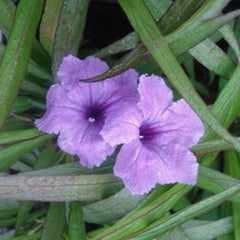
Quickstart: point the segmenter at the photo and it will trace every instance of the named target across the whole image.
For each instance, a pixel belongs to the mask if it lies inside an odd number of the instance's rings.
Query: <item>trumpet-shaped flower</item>
[[[172,91],[168,88],[160,77],[154,76],[146,76],[142,75],[140,79],[138,90],[140,97],[138,104],[107,119],[105,124],[101,133],[105,141],[113,147],[118,144],[124,144],[119,152],[114,169],[114,174],[122,179],[128,189],[134,194],[143,194],[149,192],[157,183],[162,184],[174,183],[195,184],[197,178],[198,164],[194,155],[190,152],[189,148],[197,143],[204,132],[203,124],[200,119],[187,103],[183,99],[173,103]]]
[[[99,166],[106,158],[114,152],[115,147],[105,142],[99,133],[102,129],[108,116],[114,117],[116,111],[122,111],[138,101],[137,84],[138,75],[136,71],[132,70],[128,70],[122,74],[104,81],[93,83],[83,83],[78,80],[85,79],[99,75],[108,70],[107,64],[99,59],[91,56],[86,58],[85,60],[81,60],[73,56],[69,55],[63,59],[63,61],[58,72],[58,76],[60,80],[60,84],[55,84],[51,86],[47,94],[47,110],[43,117],[35,121],[36,126],[41,130],[45,132],[59,134],[58,139],[58,144],[61,149],[70,154],[78,155],[83,166],[91,168],[95,166]]]

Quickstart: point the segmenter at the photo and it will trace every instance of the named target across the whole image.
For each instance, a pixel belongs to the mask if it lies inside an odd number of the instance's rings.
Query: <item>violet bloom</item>
[[[173,102],[172,92],[165,84],[163,80],[159,77],[153,75],[151,76],[141,76],[138,88],[140,99],[139,103],[134,107],[123,112],[119,112],[118,116],[108,118],[101,134],[105,140],[112,146],[119,144],[124,144],[117,158],[114,168],[114,174],[122,179],[128,189],[134,194],[143,194],[149,192],[157,183],[162,184],[174,183],[195,184],[197,178],[198,164],[194,155],[190,152],[189,148],[197,143],[204,132],[203,124],[199,118],[187,103],[182,99],[177,102]]]
[[[102,129],[106,120],[110,115],[114,116],[114,112],[128,108],[132,104],[136,104],[138,100],[137,85],[138,76],[137,72],[133,70],[129,70],[118,76],[107,80],[95,83],[83,83],[78,80],[85,79],[99,75],[108,70],[107,64],[99,59],[91,56],[82,60],[70,55],[63,59],[63,62],[58,72],[58,76],[61,83],[52,85],[47,94],[47,110],[43,117],[35,121],[36,126],[41,130],[45,132],[59,134],[58,141],[59,147],[65,152],[79,156],[82,165],[91,168],[95,166],[99,166],[106,158],[114,152],[115,147],[105,142],[99,133]]]

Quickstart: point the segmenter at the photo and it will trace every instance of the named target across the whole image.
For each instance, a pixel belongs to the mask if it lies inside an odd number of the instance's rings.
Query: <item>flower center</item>
[[[156,128],[156,126],[154,126],[154,124],[143,123],[141,127],[140,126],[139,139],[142,141],[147,142],[145,141],[150,141],[154,140],[155,136],[160,133],[159,129]]]
[[[91,124],[92,123],[96,121],[96,119],[91,117],[89,117],[88,120]]]
[[[93,106],[89,106],[87,109],[85,117],[88,122],[91,123],[95,123],[100,121],[103,120],[104,116],[103,110],[102,110],[101,106],[95,105],[91,105]]]

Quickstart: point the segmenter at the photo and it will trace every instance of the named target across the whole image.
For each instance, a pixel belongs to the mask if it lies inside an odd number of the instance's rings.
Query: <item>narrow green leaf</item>
[[[179,1],[174,1],[172,5],[170,7],[167,12],[162,18],[158,24],[159,27],[164,34],[164,35],[168,34],[172,32],[178,28],[191,17],[195,14],[196,11],[200,11],[198,10],[203,7],[204,3],[205,4],[210,1],[202,0],[197,1],[193,0],[177,0]]]
[[[70,203],[70,212],[69,227],[70,239],[73,240],[85,240],[86,238],[85,225],[84,221],[84,217],[82,208],[82,204],[79,202],[74,202]]]
[[[137,2],[129,0],[124,1],[120,0],[119,2],[128,16],[129,20],[152,55],[153,57],[164,72],[170,81],[178,91],[186,100],[206,123],[222,138],[233,145],[234,148],[238,151],[240,151],[240,143],[233,138],[228,132],[225,128],[223,128],[196,92],[189,80],[187,76],[181,67],[173,54],[171,50],[168,46],[159,47],[157,43],[162,39],[162,35],[151,16],[147,10],[142,0]],[[192,28],[193,26],[189,27]]]
[[[158,46],[164,46],[168,43],[174,54],[174,55],[179,56],[181,55],[208,37],[212,34],[218,29],[222,26],[236,17],[240,15],[240,11],[236,11],[216,18],[205,21],[198,27],[186,32],[184,36],[179,35],[176,39],[172,39],[166,36],[162,40],[158,42]],[[120,64],[114,66],[108,71],[100,76],[89,79],[88,81],[99,81],[104,79],[121,73],[127,69],[136,65],[136,66],[143,61],[148,60],[150,55],[147,51],[144,46],[140,45],[122,60]],[[113,54],[117,53],[123,49],[124,47],[127,48],[135,47],[138,38],[135,33],[130,36],[129,37],[131,41],[129,41],[128,35],[124,38],[103,49],[103,52],[101,51],[95,55],[97,56],[104,56],[107,54]],[[159,28],[164,32],[165,28]],[[116,51],[112,49],[115,47]]]
[[[6,50],[3,57],[0,69],[0,103],[1,107],[0,116],[0,130],[2,129],[13,104],[15,98],[17,94],[21,84],[24,79],[25,73],[27,69],[28,63],[30,57],[32,44],[40,17],[44,1],[42,0],[34,0],[30,1],[26,0],[21,0],[18,6],[15,19]]]
[[[220,192],[228,189],[239,183],[239,180],[229,176],[229,175],[224,174],[212,169],[208,168],[204,166],[200,165],[199,169],[197,185],[201,188],[210,192],[214,193],[218,193]],[[230,199],[230,200],[235,203],[240,203],[240,194],[237,194]]]
[[[47,216],[46,223],[45,221],[42,237],[41,235],[41,240],[60,240],[66,220],[65,219],[65,204],[63,203],[51,203],[50,206]]]
[[[169,33],[174,30],[187,20],[205,0],[193,1],[195,0],[177,0],[179,1],[174,1],[170,7],[167,12],[162,18],[158,24],[158,25],[163,32],[165,34]],[[99,57],[103,57],[107,55],[115,54],[124,51],[129,50],[137,46],[140,41],[138,36],[134,31],[123,38],[97,52],[95,55]],[[164,4],[165,7],[159,11],[156,12],[161,16],[163,11],[165,12],[169,1],[163,1],[154,0],[150,1],[145,1],[145,4],[148,4],[148,7],[152,6],[152,11],[156,11],[153,7],[155,5],[160,5]],[[142,55],[149,55],[144,47],[141,47]],[[128,67],[124,68],[126,69],[130,67],[129,63]],[[140,59],[143,58],[139,56]],[[171,19],[171,21],[168,20]],[[181,49],[181,47],[178,48]]]
[[[64,0],[46,0],[44,11],[40,27],[40,41],[43,47],[47,52],[50,56],[52,56],[55,39],[56,32],[58,24],[60,13],[63,6],[63,4]]]
[[[211,209],[216,207],[222,203],[222,202],[238,193],[240,189],[240,185],[238,182],[238,184],[220,193],[199,202],[194,204],[183,210],[167,217],[161,219],[155,222],[145,229],[140,234],[135,237],[130,238],[132,239],[141,240],[152,239],[156,237],[158,237],[182,224],[187,221],[208,211]]]
[[[82,201],[89,201],[98,200],[108,196],[119,190],[122,185],[113,175],[109,174],[101,174],[99,175],[75,175],[53,176],[29,176],[20,175],[4,176],[0,176],[0,199],[18,200],[49,201],[54,201],[58,202],[63,201],[73,201],[77,200]]]
[[[192,220],[188,222],[177,228],[171,232],[167,233],[162,236],[158,238],[155,239],[158,240],[190,240],[211,240],[215,239],[215,238],[228,233],[232,231],[233,229],[232,219],[231,217],[227,217],[216,221],[207,221],[209,222],[204,221]]]
[[[189,50],[190,54],[198,61],[202,64],[208,69],[212,71],[222,77],[229,79],[234,71],[236,67],[235,63],[211,40],[207,39],[202,42],[193,48]]]
[[[16,11],[16,7],[14,3],[12,1],[6,0],[1,0],[0,3],[1,14],[0,17],[0,27],[3,31],[6,37],[7,36],[8,37],[12,29],[14,21]],[[34,61],[44,67],[49,73],[50,67],[50,63],[49,58],[45,52],[42,48],[39,42],[35,39],[33,43],[32,58]]]
[[[38,96],[44,98],[46,97],[46,93],[47,91],[43,88],[38,85],[33,83],[29,81],[24,81],[21,87],[21,90],[27,92],[27,94],[31,94],[33,96]]]
[[[8,168],[19,159],[19,157],[35,148],[39,147],[42,143],[48,139],[52,138],[52,135],[43,135],[30,140],[24,141],[8,147],[4,148],[0,150],[0,171],[2,171]]]
[[[51,176],[75,174],[87,175],[92,174],[101,174],[112,173],[112,165],[110,166],[104,166],[104,165],[98,168],[90,169],[84,168],[78,161],[76,162],[66,163],[45,169],[26,172],[21,174],[27,176]],[[48,158],[44,160],[48,162]]]
[[[26,140],[37,137],[38,136],[44,134],[38,130],[34,128],[34,129],[19,130],[13,131],[6,131],[1,133],[0,136],[0,145],[6,144],[14,142]]]
[[[156,21],[160,21],[159,20],[165,13],[170,6],[171,6],[172,2],[171,0],[144,0],[148,8]]]
[[[238,43],[238,42],[231,26],[230,25],[226,25],[219,29],[219,30],[223,37],[228,43],[234,51],[238,60],[238,63],[240,63],[240,49]]]
[[[202,142],[191,148],[191,152],[192,151],[196,154],[204,154],[214,152],[224,151],[225,150],[232,149],[232,145],[223,140],[221,140],[217,139],[219,140],[214,140],[210,141]],[[240,141],[240,138],[236,138],[237,141]]]
[[[34,167],[32,168],[35,170],[39,169],[46,168],[53,165],[56,161],[56,159],[55,152],[52,145],[47,145],[43,151],[41,153]],[[34,202],[29,201],[25,201],[20,203],[17,216],[15,229],[15,233],[17,236],[20,232],[22,226],[27,219],[30,211],[34,205]]]
[[[226,152],[225,153],[225,158],[226,164],[228,168],[230,176],[232,176],[236,178],[236,179],[240,179],[240,160],[235,151],[228,151]],[[240,204],[238,203],[232,203],[233,225],[234,223],[234,239],[236,240],[240,240],[240,228],[239,230],[240,222]]]
[[[15,13],[15,6],[13,1],[5,0],[1,0],[0,3],[1,14],[0,15],[0,28],[3,32],[3,33],[7,35],[11,29],[11,28],[13,21]]]
[[[30,60],[28,66],[28,72],[33,75],[43,79],[50,79],[51,77],[50,73],[45,69],[41,66],[36,63],[32,60]],[[6,49],[5,45],[4,45],[0,43],[0,60],[2,59],[2,55],[3,56]]]
[[[88,8],[89,0],[64,0],[63,6],[60,14],[58,27],[56,32],[56,36],[54,45],[52,70],[55,82],[58,81],[56,74],[62,60],[66,55],[70,54],[77,55],[78,49],[81,42],[82,38],[83,31],[85,27],[86,17]]]
[[[240,80],[239,82],[240,74],[240,67],[237,67],[233,74],[232,78],[230,79],[225,87],[214,104],[211,110],[213,113],[223,125],[227,128],[231,125],[235,118],[238,116],[240,107]],[[206,130],[205,136],[203,137],[203,141],[214,139],[216,136],[212,129],[208,128]],[[210,155],[203,160],[202,163],[207,166],[211,165],[214,160],[216,156],[215,153],[214,155]]]
[[[150,204],[149,204],[144,207],[140,208],[139,210],[129,214],[111,227],[107,228],[106,230],[102,230],[100,233],[93,237],[93,240],[98,240],[102,239],[107,240],[107,239],[111,240],[112,239],[116,240],[127,239],[132,235],[144,229],[151,223],[155,221],[160,218],[163,214],[167,212],[188,192],[191,187],[190,186],[176,185],[172,187],[172,188],[161,195]]]
[[[2,219],[9,218],[13,216],[17,213],[18,207],[19,206],[18,202],[12,201],[0,201],[0,219]]]
[[[136,207],[138,206],[138,204],[147,196],[133,196],[128,190],[124,188],[114,195],[100,201],[95,202],[87,205],[84,205],[83,208],[84,217],[85,221],[98,224],[102,224],[111,222],[120,218],[124,216]]]

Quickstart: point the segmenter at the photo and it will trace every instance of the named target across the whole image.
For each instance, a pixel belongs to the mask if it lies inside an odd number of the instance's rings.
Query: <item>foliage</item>
[[[240,219],[240,183],[240,142],[238,137],[240,104],[240,52],[239,47],[240,31],[240,9],[226,13],[225,8],[231,0],[119,0],[115,5],[121,7],[135,31],[101,49],[87,48],[84,30],[88,18],[89,0],[20,0],[15,3],[9,0],[0,0],[0,27],[7,41],[0,43],[0,204],[0,230],[0,239],[24,240],[31,239],[42,239],[46,240],[69,239],[147,239],[189,239],[193,240],[202,239],[240,239],[239,223]],[[47,135],[34,128],[33,120],[44,115],[46,91],[52,83],[58,81],[56,73],[63,56],[69,53],[80,57],[92,54],[102,58],[112,66],[108,72],[85,81],[91,82],[99,81],[122,72],[131,67],[141,72],[154,73],[164,76],[168,83],[175,92],[175,98],[183,97],[192,107],[205,123],[205,135],[200,143],[191,149],[196,155],[200,163],[197,186],[193,187],[179,184],[158,186],[149,195],[135,196],[126,190],[120,180],[112,175],[112,167],[115,160],[115,154],[100,167],[90,170],[82,167],[75,157],[60,151],[53,135]]]

